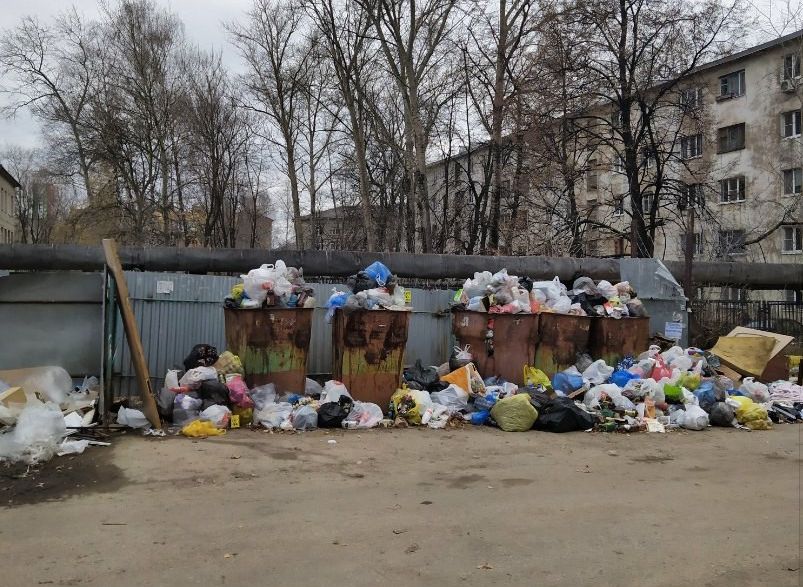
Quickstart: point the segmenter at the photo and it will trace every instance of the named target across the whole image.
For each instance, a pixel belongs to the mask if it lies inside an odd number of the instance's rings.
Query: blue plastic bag
[[[610,383],[614,384],[620,387],[625,387],[630,380],[635,379],[641,378],[637,375],[624,370],[618,370],[613,373],[609,379]]]
[[[555,391],[559,391],[567,394],[580,389],[583,385],[583,380],[582,375],[563,372],[557,372],[552,379],[552,386]]]
[[[704,408],[711,406],[717,401],[715,387],[713,381],[703,381],[693,393],[698,400],[699,405]]]
[[[334,315],[336,309],[344,306],[349,297],[348,293],[341,292],[337,292],[331,295],[326,305],[328,309],[326,316],[326,320],[328,323],[331,322]]]
[[[392,277],[392,273],[385,265],[378,261],[376,261],[370,265],[364,270],[370,277],[376,281],[379,286],[385,286],[388,280]]]
[[[477,425],[482,425],[486,424],[490,416],[490,410],[483,410],[482,411],[474,412],[470,415],[470,420],[472,424]]]
[[[498,399],[498,394],[494,393],[486,393],[485,395],[477,396],[474,401],[474,405],[477,410],[482,411],[489,411]]]

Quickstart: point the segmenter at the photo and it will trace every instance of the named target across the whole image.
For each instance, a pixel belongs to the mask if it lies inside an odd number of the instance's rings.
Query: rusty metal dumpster
[[[410,312],[382,310],[360,310],[347,313],[337,309],[333,324],[333,362],[332,371],[334,379],[342,381],[354,399],[375,403],[386,412],[390,398],[399,386],[404,366],[404,356],[408,335]]]
[[[242,310],[226,308],[224,312],[227,350],[239,356],[243,365],[246,383],[251,387],[271,383],[275,384],[278,392],[304,393],[313,313],[313,309],[295,308],[277,308]]]
[[[518,385],[523,385],[523,366],[533,364],[538,340],[539,314],[490,314],[482,312],[459,310],[452,313],[452,330],[459,346],[470,345],[470,350],[476,367],[483,378],[497,375]],[[493,331],[493,342],[492,351],[486,343],[486,336],[489,329]]]
[[[551,313],[541,313],[539,317],[539,340],[535,355],[534,365],[551,377],[556,373],[565,369],[575,364],[578,353],[587,352],[592,318],[585,316],[580,316]]]
[[[646,317],[631,317],[618,319],[599,317],[592,319],[591,332],[589,343],[589,352],[594,359],[604,359],[608,365],[614,366],[625,356],[637,356],[646,350],[649,344],[650,328],[650,319]]]

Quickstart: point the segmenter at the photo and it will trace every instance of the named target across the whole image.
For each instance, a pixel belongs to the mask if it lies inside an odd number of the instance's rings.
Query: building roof
[[[774,48],[785,45],[791,41],[799,39],[803,42],[803,29],[790,33],[767,42],[760,44],[707,63],[702,64],[693,70],[691,74],[697,73],[723,65],[736,62]]]
[[[0,176],[6,180],[15,188],[20,188],[21,184],[12,176],[10,172],[7,171],[5,167],[0,164]]]

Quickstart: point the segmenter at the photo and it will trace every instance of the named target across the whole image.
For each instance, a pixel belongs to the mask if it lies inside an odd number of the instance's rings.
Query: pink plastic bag
[[[672,378],[672,371],[665,363],[662,357],[656,355],[656,362],[654,367],[650,375],[653,380],[659,381],[664,378]]]
[[[254,405],[253,401],[248,394],[248,388],[241,375],[237,374],[226,375],[226,384],[229,391],[229,396],[232,403],[237,406],[243,408],[253,407]]]

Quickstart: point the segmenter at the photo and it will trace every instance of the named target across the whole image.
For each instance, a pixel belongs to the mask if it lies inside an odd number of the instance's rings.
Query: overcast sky
[[[187,37],[190,41],[207,50],[214,49],[223,53],[224,62],[231,68],[236,68],[239,62],[236,50],[227,43],[226,35],[221,23],[241,18],[253,0],[157,0],[158,4],[166,7],[178,15],[184,24]],[[90,19],[99,16],[98,0],[0,0],[2,7],[2,22],[0,29],[14,27],[22,16],[33,15],[45,20],[73,5],[77,7],[78,11]],[[24,112],[20,112],[15,119],[9,120],[0,117],[0,148],[8,144],[17,144],[25,146],[36,146],[39,142],[38,124]]]

